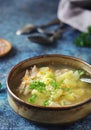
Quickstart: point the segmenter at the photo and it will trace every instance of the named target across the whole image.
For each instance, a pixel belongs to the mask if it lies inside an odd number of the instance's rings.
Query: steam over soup
[[[33,66],[30,70],[26,70],[24,77],[23,77],[20,85],[16,91],[17,96],[26,102],[34,105],[55,107],[60,107],[65,106],[74,105],[77,103],[79,103],[91,97],[91,85],[87,83],[81,82],[80,79],[81,76],[86,76],[86,72],[85,72],[82,70],[76,70],[76,69],[64,66],[60,66],[60,68],[48,66],[49,67],[42,67],[38,68],[35,66]]]

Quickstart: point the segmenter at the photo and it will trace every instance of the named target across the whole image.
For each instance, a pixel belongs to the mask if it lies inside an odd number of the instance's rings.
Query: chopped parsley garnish
[[[0,82],[0,90],[2,88],[2,84]]]
[[[45,88],[46,84],[42,82],[38,81],[34,81],[30,84],[29,88],[30,86],[30,89],[36,89],[40,92],[43,92],[41,91],[45,90]]]
[[[54,75],[53,74],[49,74],[49,76],[48,77],[52,79],[54,78]]]
[[[59,84],[57,85],[60,85],[64,83],[64,81],[63,80],[59,80],[57,83]]]
[[[80,76],[84,74],[84,71],[82,70],[78,70],[78,72]]]
[[[48,98],[47,101],[46,99],[43,103],[43,106],[45,106],[49,105],[50,101]]]
[[[50,84],[53,88],[54,86],[54,89],[57,89],[58,87],[58,85],[56,81],[51,81]]]
[[[31,96],[32,97],[28,99],[29,102],[34,103],[37,97],[37,95],[35,94]]]
[[[67,103],[63,100],[61,103],[62,106],[65,106],[66,104]]]
[[[71,89],[66,87],[64,88],[61,89],[65,91],[70,91]]]

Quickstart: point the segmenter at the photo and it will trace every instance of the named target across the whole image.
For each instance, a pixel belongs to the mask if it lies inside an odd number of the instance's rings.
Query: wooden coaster
[[[3,39],[0,39],[0,57],[4,56],[10,51],[12,47],[11,43]]]

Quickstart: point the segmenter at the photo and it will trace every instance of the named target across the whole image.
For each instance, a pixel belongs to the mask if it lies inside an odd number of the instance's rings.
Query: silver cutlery
[[[56,30],[52,33],[54,34],[48,35],[39,35],[29,36],[28,39],[33,42],[41,44],[50,45],[54,42],[60,38],[61,34],[61,33],[65,31],[65,29],[62,29],[60,28]]]
[[[82,82],[91,83],[91,79],[89,78],[80,78],[80,79]]]
[[[26,25],[20,29],[15,33],[18,35],[22,35],[29,34],[33,33],[40,32],[41,29],[44,29],[51,26],[55,25],[59,25],[62,23],[57,19],[55,19],[45,24],[40,25],[36,25],[30,24]],[[41,31],[41,33],[42,33],[42,32]],[[43,31],[43,33],[44,33],[44,32]]]

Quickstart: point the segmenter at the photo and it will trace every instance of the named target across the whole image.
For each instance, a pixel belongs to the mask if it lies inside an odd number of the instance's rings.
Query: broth
[[[72,67],[64,66],[57,67],[55,66],[49,66],[39,67],[33,66],[30,70],[26,70],[24,77],[23,77],[20,85],[16,91],[16,95],[21,99],[28,103],[35,105],[42,106],[57,107],[61,107],[78,104],[79,103],[86,100],[91,97],[91,84],[85,83],[79,80],[81,76],[90,77],[85,71],[76,69]]]

